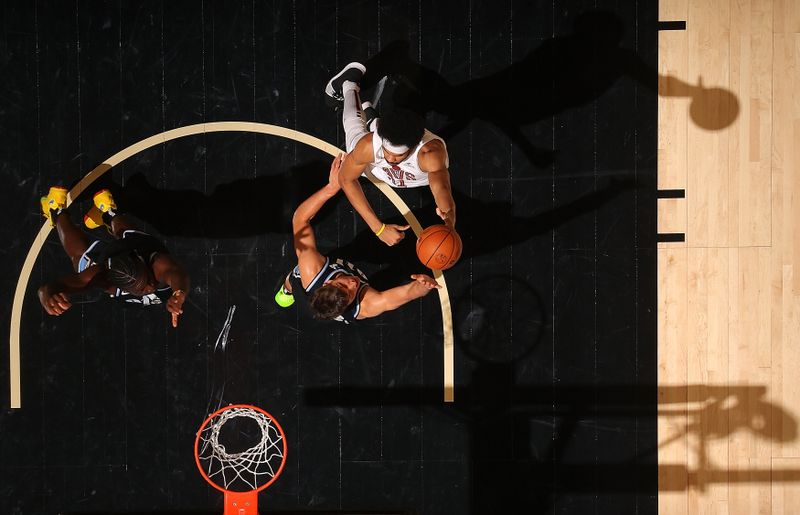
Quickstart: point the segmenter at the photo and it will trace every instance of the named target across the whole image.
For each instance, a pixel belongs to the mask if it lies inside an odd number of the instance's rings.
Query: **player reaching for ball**
[[[412,274],[410,283],[383,291],[379,291],[369,286],[367,276],[350,262],[324,256],[317,250],[314,232],[310,222],[327,201],[340,191],[339,176],[343,156],[339,155],[332,161],[328,183],[300,204],[293,214],[293,240],[298,263],[289,274],[283,277],[277,289],[275,300],[282,307],[290,307],[297,298],[308,305],[315,318],[323,320],[334,320],[349,323],[353,321],[377,316],[387,311],[396,309],[412,300],[425,296],[433,289],[440,287],[433,278],[423,274]]]
[[[129,303],[144,305],[166,305],[166,309],[172,316],[172,326],[176,327],[190,284],[190,280],[182,265],[175,260],[160,241],[150,235],[135,229],[126,216],[118,213],[116,204],[109,190],[101,190],[93,196],[94,205],[84,217],[84,224],[91,229],[105,227],[114,238],[111,242],[96,240],[90,244],[85,234],[73,224],[66,209],[67,189],[55,185],[41,201],[42,213],[56,229],[63,248],[72,262],[75,272],[45,284],[38,289],[39,301],[49,315],[61,315],[71,307],[70,295],[94,289],[103,290],[113,298]]]
[[[448,167],[449,163],[446,145],[442,139],[424,128],[424,119],[412,111],[400,109],[385,113],[379,119],[375,109],[366,101],[362,106],[359,96],[359,82],[366,71],[365,65],[357,62],[351,62],[329,81],[326,87],[326,94],[335,100],[343,102],[342,121],[345,133],[347,155],[343,163],[340,175],[340,184],[351,204],[378,238],[389,246],[394,245],[403,239],[407,225],[388,224],[381,222],[371,207],[358,181],[359,176],[369,168],[374,176],[395,188],[409,188],[429,185],[437,207],[435,212],[451,227],[455,227],[456,211],[451,189]]]

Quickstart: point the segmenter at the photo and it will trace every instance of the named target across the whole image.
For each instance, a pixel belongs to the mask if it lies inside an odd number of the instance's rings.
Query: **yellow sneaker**
[[[103,212],[96,206],[92,206],[90,210],[84,215],[84,224],[87,228],[91,229],[95,229],[101,227],[105,227],[108,229],[110,229],[108,225],[104,222],[103,217]]]
[[[64,187],[58,186],[51,186],[46,197],[41,197],[41,206],[44,217],[50,221],[51,226],[55,226],[55,217],[61,210],[66,208],[66,203],[68,190]]]
[[[114,201],[113,197],[111,193],[108,189],[104,189],[97,192],[93,197],[93,201],[95,206],[103,213],[116,211],[117,207]]]

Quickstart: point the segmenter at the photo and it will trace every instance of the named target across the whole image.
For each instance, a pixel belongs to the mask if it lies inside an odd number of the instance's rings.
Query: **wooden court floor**
[[[770,514],[797,513],[800,509],[800,369],[800,260],[800,16],[798,0],[660,0],[660,21],[686,21],[686,30],[661,30],[659,38],[659,190],[671,190],[658,200],[659,233],[673,233],[675,241],[658,243],[659,351],[659,513]]]

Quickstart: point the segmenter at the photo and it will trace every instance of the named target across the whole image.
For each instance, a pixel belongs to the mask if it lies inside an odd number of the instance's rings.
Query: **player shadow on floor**
[[[98,187],[109,187],[123,212],[128,212],[155,228],[162,236],[171,236],[218,239],[248,237],[271,233],[291,233],[291,219],[296,206],[320,187],[327,182],[330,166],[329,162],[314,160],[291,167],[285,174],[273,174],[238,180],[218,185],[208,194],[192,189],[172,190],[160,189],[151,184],[142,173],[133,174],[123,186],[113,183],[108,177],[98,182]],[[332,202],[320,211],[319,217],[324,218],[336,205]]]
[[[460,263],[472,258],[487,255],[545,234],[569,221],[593,211],[635,187],[634,181],[626,179],[612,179],[595,191],[568,203],[527,216],[516,214],[514,207],[510,202],[498,201],[484,201],[469,197],[457,190],[453,190],[454,199],[458,207],[457,230],[461,236],[463,247]],[[362,230],[350,242],[330,252],[331,256],[345,258],[355,263],[363,262],[382,266],[380,271],[370,274],[370,284],[379,289],[394,286],[405,280],[413,273],[431,273],[416,257],[416,239],[410,229],[400,244],[388,248],[368,230]],[[436,216],[432,203],[411,210],[424,227],[443,222]],[[388,223],[404,224],[405,220],[399,216],[384,220]],[[458,262],[447,274],[454,272],[459,266]]]
[[[388,76],[392,79],[385,95],[395,105],[415,110],[424,116],[429,113],[443,115],[444,123],[429,128],[446,140],[461,132],[474,120],[484,120],[498,127],[526,156],[534,166],[545,167],[552,163],[558,150],[543,147],[552,143],[550,131],[541,138],[544,144],[535,142],[522,129],[570,109],[589,104],[607,92],[622,78],[633,79],[652,95],[657,94],[659,79],[663,80],[663,94],[670,96],[685,96],[693,99],[690,115],[699,126],[714,130],[726,127],[736,119],[739,110],[737,97],[723,88],[704,88],[701,80],[696,87],[672,77],[662,77],[633,50],[621,46],[626,27],[616,14],[606,11],[588,11],[576,16],[572,33],[548,39],[509,66],[491,74],[454,85],[437,72],[414,61],[408,56],[408,41],[394,41],[375,56],[366,61],[367,72],[362,83],[365,100],[369,96],[367,92],[381,77]]]
[[[130,213],[150,225],[162,235],[192,238],[229,238],[252,237],[268,233],[283,234],[291,242],[291,218],[296,205],[326,182],[330,164],[323,161],[311,161],[291,168],[287,173],[238,180],[216,186],[209,195],[195,190],[164,190],[151,185],[142,174],[135,174],[122,186],[116,185],[108,178],[98,185],[111,188],[122,210]],[[495,201],[488,202],[469,197],[455,190],[454,195],[458,209],[458,230],[462,236],[463,248],[461,261],[495,252],[547,233],[570,220],[593,211],[636,185],[632,180],[611,179],[596,191],[563,205],[526,216],[516,215],[511,202]],[[320,248],[324,254],[343,258],[356,263],[373,265],[374,273],[367,269],[371,286],[383,290],[406,282],[412,273],[431,273],[417,258],[415,248],[416,239],[411,231],[399,245],[388,247],[375,237],[370,230],[364,229],[345,245],[331,250]],[[432,198],[412,211],[424,226],[441,223],[432,206]],[[321,227],[326,225],[325,219],[337,206],[337,202],[329,202],[315,218]],[[455,323],[463,325],[468,318],[471,324],[481,320],[477,313],[456,314]],[[405,220],[398,215],[386,222],[404,224]],[[472,284],[470,293],[480,294]],[[320,243],[324,240],[324,229],[319,235]]]
[[[194,238],[231,238],[250,237],[270,233],[284,233],[290,240],[292,215],[296,206],[327,181],[330,163],[314,160],[292,167],[284,174],[276,174],[238,180],[218,185],[208,194],[192,189],[170,190],[154,187],[142,173],[133,174],[122,187],[106,177],[96,185],[110,188],[123,212],[129,212],[158,231],[161,235]],[[596,191],[567,204],[527,216],[516,215],[511,202],[495,201],[488,202],[469,197],[454,189],[454,197],[459,210],[457,228],[462,236],[463,248],[461,260],[488,254],[545,233],[574,218],[590,212],[635,186],[632,180],[611,179]],[[362,262],[385,267],[371,278],[371,283],[378,287],[389,287],[407,279],[411,273],[424,273],[428,270],[416,258],[414,234],[409,231],[401,244],[390,248],[381,242],[368,230],[363,229],[350,242],[334,250],[320,249],[326,254],[347,259],[356,263]],[[423,226],[441,223],[430,203],[412,210]],[[338,202],[329,202],[315,218],[322,226],[329,214],[336,209]],[[404,224],[405,220],[399,215],[386,219],[388,223]],[[498,226],[506,229],[498,232]]]
[[[515,314],[492,312],[491,302],[482,303],[480,294],[454,299],[454,311],[468,304],[475,319],[453,329],[464,379],[457,382],[452,405],[443,403],[441,386],[403,387],[322,386],[305,388],[303,398],[307,406],[329,408],[337,412],[380,406],[389,420],[391,409],[412,406],[423,410],[426,427],[441,428],[443,420],[455,421],[454,428],[465,428],[466,438],[454,435],[453,442],[466,442],[467,448],[446,458],[439,447],[440,459],[460,461],[468,472],[462,487],[470,485],[470,513],[550,513],[555,505],[572,502],[578,496],[629,494],[649,495],[656,491],[687,491],[690,487],[704,491],[717,483],[787,482],[800,480],[799,469],[750,468],[730,470],[726,461],[714,462],[712,442],[728,440],[735,433],[745,433],[763,441],[790,442],[798,438],[798,424],[792,413],[770,400],[766,387],[758,385],[676,385],[659,387],[628,376],[607,375],[611,362],[606,356],[602,361],[606,375],[598,376],[595,365],[580,366],[580,360],[565,358],[571,367],[566,376],[551,367],[555,348],[542,344],[550,322],[549,311],[534,287],[521,278],[501,274],[477,280],[489,290],[510,289],[515,296]],[[693,457],[686,463],[657,463],[658,449],[691,435]],[[669,421],[669,432],[656,443],[656,417]],[[629,454],[620,454],[620,440],[630,441]],[[646,351],[639,349],[639,358],[647,362]],[[485,311],[474,315],[476,305]]]
[[[436,426],[437,413],[466,427],[468,449],[449,458],[462,460],[468,468],[466,484],[471,486],[471,513],[549,513],[558,502],[568,502],[570,494],[603,495],[634,493],[649,495],[657,490],[686,491],[690,486],[704,491],[711,485],[722,483],[787,482],[800,480],[800,470],[760,468],[729,469],[726,462],[715,463],[703,454],[691,463],[657,464],[657,450],[647,444],[655,431],[655,416],[687,417],[687,404],[701,407],[688,410],[690,420],[706,425],[713,431],[692,431],[699,443],[698,453],[707,451],[712,440],[724,440],[736,432],[745,432],[765,441],[794,441],[797,436],[797,421],[786,409],[769,401],[763,385],[680,385],[660,387],[661,394],[684,399],[680,404],[664,405],[653,384],[593,383],[590,370],[583,385],[553,381],[551,371],[542,366],[542,384],[520,382],[523,363],[516,359],[506,362],[480,362],[462,386],[455,388],[455,403],[443,404],[441,387],[378,388],[346,386],[305,388],[303,396],[306,405],[341,410],[380,406],[388,413],[393,407],[418,406],[425,412],[426,426]],[[638,442],[627,456],[615,453],[620,438]],[[624,427],[615,420],[642,419],[653,423]],[[613,442],[608,452],[603,450],[603,440]],[[722,402],[727,406],[723,413],[717,413]],[[724,431],[716,433],[712,429],[724,426]],[[789,428],[784,435],[779,428]],[[659,475],[666,479],[658,484]]]

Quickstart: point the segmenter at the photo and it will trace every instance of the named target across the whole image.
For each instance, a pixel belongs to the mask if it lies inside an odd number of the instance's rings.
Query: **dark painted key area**
[[[406,107],[425,115],[427,128],[446,139],[463,254],[457,265],[445,272],[454,335],[454,403],[443,402],[443,312],[436,292],[379,317],[350,324],[316,321],[296,305],[284,310],[274,302],[275,285],[296,262],[290,236],[293,209],[327,181],[331,155],[290,138],[247,132],[208,132],[185,136],[135,153],[101,176],[69,208],[70,217],[92,239],[109,239],[107,232],[81,226],[95,190],[111,188],[120,209],[161,240],[191,275],[192,285],[177,329],[163,306],[121,305],[99,292],[74,296],[72,308],[58,318],[47,314],[37,300],[37,287],[70,272],[70,262],[51,230],[26,281],[20,323],[22,408],[10,409],[8,351],[0,368],[0,514],[222,513],[222,494],[203,481],[193,458],[194,435],[209,412],[230,403],[254,404],[273,414],[285,431],[288,450],[283,474],[259,496],[260,513],[534,514],[657,513],[656,282],[657,2],[430,1],[73,1],[9,0],[1,5],[0,157],[3,215],[0,284],[4,350],[8,341],[16,284],[43,223],[39,200],[53,184],[71,187],[105,160],[145,138],[192,124],[225,121],[260,122],[298,131],[344,148],[341,113],[325,102],[324,85],[350,60],[366,63],[361,99],[370,99],[380,78],[388,76],[378,108]],[[395,248],[383,245],[339,192],[313,220],[319,250],[357,262],[379,289],[395,286],[426,270],[416,258],[412,232]],[[429,187],[396,191],[426,226],[438,221]],[[361,184],[381,220],[402,223],[401,214],[372,184]],[[231,306],[235,306],[225,346],[215,346]]]

